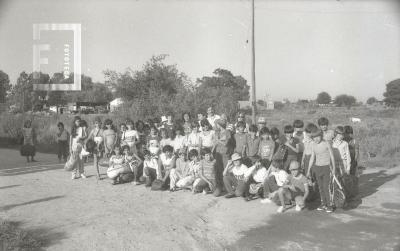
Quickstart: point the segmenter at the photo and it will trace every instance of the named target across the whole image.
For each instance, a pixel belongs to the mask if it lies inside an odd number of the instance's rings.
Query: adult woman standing
[[[73,122],[71,129],[70,142],[70,152],[72,156],[70,157],[76,158],[78,163],[78,167],[72,172],[72,179],[76,179],[80,177],[85,178],[87,177],[84,173],[84,164],[82,158],[81,152],[82,152],[84,142],[87,137],[87,133],[83,127],[81,125],[81,119],[79,116],[75,116]]]

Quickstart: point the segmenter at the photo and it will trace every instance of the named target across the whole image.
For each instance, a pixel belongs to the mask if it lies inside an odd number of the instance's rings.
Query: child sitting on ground
[[[287,180],[288,174],[284,169],[283,161],[281,160],[273,160],[269,168],[265,179],[263,185],[264,199],[260,202],[264,204],[269,203],[271,203],[273,199],[274,200],[277,194],[278,189],[283,186],[285,181]]]
[[[317,120],[318,124],[323,133],[323,140],[326,141],[331,144],[334,137],[334,131],[330,129],[328,129],[329,124],[329,120],[327,118],[323,117],[322,117]]]
[[[198,193],[199,191],[195,189],[200,181],[201,181],[200,174],[200,160],[198,151],[194,149],[192,149],[188,154],[190,162],[189,163],[189,169],[191,170],[194,182],[193,181],[192,192],[194,193]]]
[[[248,171],[248,167],[242,163],[241,159],[241,155],[238,153],[234,153],[231,158],[231,159],[228,163],[223,172],[223,181],[226,189],[228,193],[224,198],[231,198],[236,197],[246,196],[248,191],[246,181],[246,174]]]
[[[267,169],[262,165],[260,160],[255,160],[253,167],[252,165],[248,170],[248,174],[245,176],[248,176],[249,192],[248,196],[246,197],[246,201],[249,201],[255,199],[259,197],[259,194],[262,190],[264,181],[266,178],[268,174]]]
[[[144,158],[143,165],[143,175],[141,180],[145,180],[145,186],[147,187],[151,187],[154,180],[156,180],[159,167],[158,166],[158,156],[156,155],[151,155],[150,151],[149,151],[145,149],[143,151]]]
[[[134,182],[135,185],[139,185],[141,183],[139,182],[140,172],[143,170],[140,170],[141,165],[143,161],[139,158],[139,156],[131,151],[128,145],[124,145],[122,148],[123,154],[124,152],[125,161],[129,166],[133,174],[133,178]],[[127,180],[124,181],[127,182]],[[126,178],[128,177],[123,177]]]
[[[309,194],[309,183],[307,179],[300,171],[300,166],[299,162],[293,160],[290,164],[289,169],[291,173],[288,177],[283,186],[279,188],[278,193],[280,204],[280,206],[276,212],[281,213],[283,212],[288,208],[284,202],[288,201],[292,202],[294,200],[296,206],[295,211],[301,211],[305,206],[305,202]]]
[[[188,163],[186,160],[186,154],[185,149],[180,149],[179,155],[176,161],[176,167],[170,171],[170,191],[172,192],[178,190],[176,189],[186,188],[190,187],[193,183],[194,179]]]
[[[212,192],[217,197],[221,195],[221,184],[216,178],[216,161],[213,157],[211,152],[210,149],[206,148],[202,151],[202,154],[203,158],[200,162],[200,170],[199,175],[201,180],[198,182],[194,188],[196,191],[205,193]]]
[[[107,174],[112,181],[112,185],[118,184],[119,183],[123,183],[122,179],[121,181],[121,176],[124,171],[123,168],[124,170],[123,164],[125,164],[125,156],[121,154],[121,150],[120,146],[116,145],[114,149],[113,153],[109,160],[109,167],[107,170]]]

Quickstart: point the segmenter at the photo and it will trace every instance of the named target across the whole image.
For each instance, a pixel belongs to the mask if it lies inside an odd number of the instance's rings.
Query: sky
[[[250,86],[251,74],[251,0],[176,0],[172,1],[150,0],[125,1],[119,0],[0,0],[0,69],[7,73],[14,85],[21,71],[33,72],[33,45],[39,43],[33,40],[33,23],[80,23],[82,28],[81,37],[82,73],[91,76],[94,81],[104,82],[103,70],[109,69],[121,72],[129,67],[134,70],[140,70],[145,62],[154,55],[168,54],[167,63],[174,64],[193,81],[204,76],[210,76],[216,68],[224,68],[247,79]],[[372,96],[381,99],[387,83],[400,77],[400,0],[255,0],[256,99],[281,100],[285,98],[295,101],[299,99],[315,99],[319,92],[326,91],[333,97],[340,94],[350,94],[363,101]],[[51,50],[43,55],[49,58],[49,64],[41,67],[42,71],[49,73],[59,72],[63,65],[63,55],[63,45],[72,43],[72,32],[43,32],[40,41],[51,43]]]

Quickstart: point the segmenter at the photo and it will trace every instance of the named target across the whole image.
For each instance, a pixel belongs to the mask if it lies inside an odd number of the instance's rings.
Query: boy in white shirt
[[[267,176],[264,180],[263,186],[264,192],[264,199],[260,202],[264,204],[269,203],[273,202],[272,201],[275,197],[279,188],[283,186],[285,181],[287,180],[288,174],[284,169],[284,165],[282,160],[274,160],[269,167]]]
[[[248,169],[246,165],[242,164],[241,157],[240,153],[234,153],[231,158],[231,159],[228,163],[223,172],[223,181],[226,189],[228,193],[224,198],[231,198],[236,197],[245,196],[247,192],[247,175]]]

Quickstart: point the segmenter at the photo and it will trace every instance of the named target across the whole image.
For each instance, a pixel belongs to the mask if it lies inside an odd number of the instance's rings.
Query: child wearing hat
[[[335,161],[330,143],[323,139],[323,133],[321,129],[316,129],[310,134],[313,140],[312,151],[309,164],[307,175],[308,178],[311,178],[311,173],[310,171],[312,167],[315,175],[318,186],[321,199],[321,205],[316,209],[320,211],[324,210],[329,213],[333,212],[332,204],[330,200],[330,195],[329,191],[330,179],[331,175],[335,175],[335,166]]]
[[[248,169],[246,165],[242,164],[242,156],[238,153],[234,153],[231,158],[231,159],[226,166],[223,172],[223,182],[228,193],[225,197],[230,198],[244,196],[247,194],[247,175]]]
[[[289,200],[290,201],[294,201],[296,206],[295,211],[301,211],[305,206],[305,202],[309,194],[309,183],[307,179],[300,171],[300,163],[294,160],[290,164],[289,169],[291,173],[282,187],[279,188],[278,193],[280,204],[280,206],[277,211],[280,213],[284,212],[287,208],[285,202]]]

